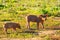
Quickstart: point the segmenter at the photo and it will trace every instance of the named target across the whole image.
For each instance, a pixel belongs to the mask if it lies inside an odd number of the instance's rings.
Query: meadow
[[[60,27],[60,0],[0,0],[0,38],[27,38],[40,37],[44,39],[42,40],[46,39],[44,40],[51,40],[50,37],[50,35],[46,34],[48,35],[41,34],[43,35],[38,36],[40,35],[34,33],[37,33],[38,33],[38,30],[32,30],[35,32],[33,33],[32,31],[31,34],[29,30],[29,33],[24,31],[28,30],[26,28],[26,18],[25,17],[29,15],[34,15],[38,16],[42,14],[48,14],[49,16],[45,22],[44,23],[45,29],[42,29],[42,25],[40,23],[40,28],[39,33],[40,31],[41,31],[45,32],[43,31],[53,30],[51,31],[55,30],[57,31],[53,34],[57,36],[58,35],[60,35],[60,30],[58,30]],[[20,24],[21,25],[21,29],[17,29],[16,31],[18,32],[15,32],[10,29],[8,29],[9,34],[5,34],[3,28],[4,28],[4,24],[7,22],[15,22]],[[36,26],[37,26],[35,22],[31,22],[30,24],[32,25],[30,25],[32,29],[37,29],[36,28]]]

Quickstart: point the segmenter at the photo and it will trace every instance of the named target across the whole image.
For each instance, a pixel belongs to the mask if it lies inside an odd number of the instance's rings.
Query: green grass
[[[21,33],[13,32],[10,30],[7,31],[11,34],[5,34],[3,28],[4,24],[6,23],[4,22],[16,22],[20,24],[22,29],[20,30],[17,29],[17,31],[21,32],[26,30],[26,21],[25,17],[28,15],[34,15],[39,16],[41,14],[46,14],[46,13],[50,15],[48,16],[60,16],[60,0],[57,5],[57,1],[59,0],[45,0],[47,1],[41,0],[25,0],[27,1],[21,0],[0,0],[0,36],[1,34],[0,38],[6,37],[11,38],[25,38],[23,37],[27,38],[32,37],[36,37],[39,35],[35,36],[37,35],[30,33]],[[45,28],[53,28],[55,26],[59,26],[60,25],[60,21],[57,20],[57,21],[52,18],[54,17],[49,17],[44,23]],[[36,28],[36,25],[37,27],[36,23],[32,22],[31,21],[31,25],[30,25],[32,29],[37,29]],[[48,36],[46,37],[44,38],[48,40],[49,40],[49,36]],[[58,31],[56,34],[59,33]],[[40,26],[41,26],[41,25],[40,24]],[[40,27],[40,29],[41,29],[41,28]],[[37,30],[35,30],[35,31],[36,31]]]
[[[22,19],[21,20],[17,20],[20,21],[18,23],[22,24],[21,25],[21,29],[17,29],[16,31],[18,32],[14,32],[12,29],[8,29],[8,33],[11,33],[9,34],[5,34],[3,28],[4,23],[5,21],[0,22],[0,36],[1,34],[0,38],[5,38],[3,37],[7,38],[5,37],[12,38],[28,38],[32,37],[36,37],[40,36],[33,33],[27,33],[23,32],[26,30],[26,24],[25,26],[26,22],[26,21]],[[60,21],[53,20],[53,18],[51,17],[47,19],[44,23],[45,28],[52,28],[55,26],[59,26],[60,25]],[[32,29],[36,29],[36,25],[37,26],[35,22],[31,22],[31,25],[30,25]],[[55,33],[58,34],[60,32],[58,31]],[[38,32],[38,30],[33,30],[36,32]],[[18,22],[17,21],[15,21],[13,22]],[[39,28],[42,30],[44,29]],[[47,38],[46,38],[47,40],[49,39]],[[24,21],[25,21],[25,22],[24,23]],[[47,29],[45,29],[45,30],[46,30]],[[42,36],[42,35],[41,34],[41,36]]]

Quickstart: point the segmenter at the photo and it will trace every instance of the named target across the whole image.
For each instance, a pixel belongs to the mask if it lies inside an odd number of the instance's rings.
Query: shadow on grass
[[[60,30],[60,28],[44,28],[47,30]]]
[[[28,36],[28,34],[32,35],[36,35],[34,36],[39,35],[38,31],[35,30],[37,29],[26,29],[24,30],[20,31],[22,32],[17,31],[19,32],[15,32],[9,33],[11,32],[7,33],[8,35],[13,34],[19,35],[19,34],[23,35],[27,34]]]
[[[27,29],[21,32],[17,32],[20,33],[25,33],[23,34],[28,33],[36,35],[40,35],[37,33],[39,32],[35,30],[37,29]]]

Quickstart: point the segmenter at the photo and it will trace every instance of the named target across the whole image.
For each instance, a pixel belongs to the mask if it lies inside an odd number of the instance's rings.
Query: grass
[[[57,0],[45,0],[47,1],[41,0],[42,1],[38,0],[25,0],[27,1],[21,0],[0,0],[0,36],[1,34],[0,38],[8,38],[6,37],[11,38],[25,38],[36,37],[40,37],[39,35],[32,33],[24,33],[24,32],[26,29],[26,18],[25,20],[26,15],[30,15],[30,14],[38,16],[41,14],[43,14],[47,13],[51,16],[59,16],[60,12],[60,5],[59,7],[60,3],[59,1],[57,5]],[[8,32],[11,34],[5,34],[3,28],[3,27],[5,23],[6,22],[16,22],[20,24],[21,25],[21,29],[20,30],[18,29],[17,28],[17,32],[15,32],[9,29]],[[50,28],[51,29],[55,27],[59,27],[60,23],[60,21],[56,20],[54,20],[54,17],[48,17],[48,18],[44,23],[45,28]],[[30,25],[32,29],[36,29],[36,25],[37,27],[36,23],[32,22],[31,21],[31,25]],[[41,35],[42,38],[43,36],[43,39],[48,40],[50,40],[49,35]],[[60,30],[58,32],[57,30],[55,34],[57,35],[60,35],[59,32],[60,34]],[[43,30],[42,27],[42,25],[40,25],[41,29],[40,27],[40,31]],[[37,32],[39,31],[34,30],[34,33],[36,31]],[[33,2],[33,3],[32,4],[32,2]],[[44,31],[45,31],[45,30],[44,29]],[[22,33],[21,34],[21,32],[22,32]]]
[[[4,25],[4,21],[3,22],[0,22],[0,34],[1,35],[0,38],[31,38],[31,37],[39,37],[40,36],[34,33],[31,32],[30,34],[29,31],[25,33],[24,31],[26,30],[26,26],[25,26],[26,22],[23,22],[24,20],[23,19],[22,20],[21,19],[19,23],[21,24],[21,29],[18,29],[16,30],[17,32],[15,32],[12,30],[11,29],[8,29],[8,32],[9,34],[6,34],[4,33],[3,26]],[[48,18],[49,19],[44,22],[44,26],[45,26],[45,28],[51,28],[52,29],[54,26],[57,26],[60,25],[60,21],[53,20],[52,16],[51,18]],[[33,22],[31,22],[31,25],[30,25],[32,29],[36,29],[36,23]],[[46,40],[48,40],[49,38],[48,36],[47,37],[45,37],[46,35],[41,35],[41,37],[45,38]],[[60,36],[59,31],[56,32],[57,35],[59,34]],[[37,32],[38,33],[38,30],[34,30],[34,32]],[[40,28],[41,30],[40,31],[44,29],[42,29]],[[16,22],[16,21],[13,21]],[[23,20],[23,21],[22,20]],[[21,22],[21,23],[20,22]],[[45,29],[46,30],[46,29]]]

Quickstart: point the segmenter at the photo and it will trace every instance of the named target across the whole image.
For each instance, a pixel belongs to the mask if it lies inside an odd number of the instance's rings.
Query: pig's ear
[[[48,14],[46,14],[44,15],[48,17]]]
[[[42,17],[43,17],[43,15],[39,15]]]

